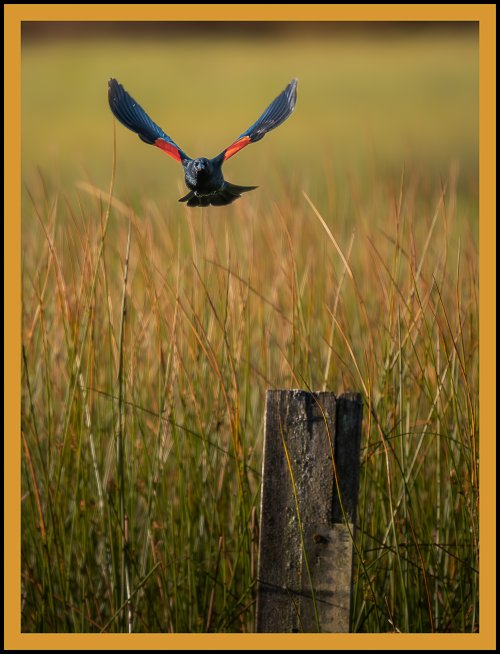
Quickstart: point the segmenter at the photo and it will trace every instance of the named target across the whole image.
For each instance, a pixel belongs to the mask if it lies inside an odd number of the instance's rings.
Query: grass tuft
[[[231,218],[219,211],[177,222],[173,234],[162,234],[168,219],[151,206],[141,212],[86,183],[75,201],[48,196],[50,186],[31,191],[33,220],[23,239],[25,251],[37,250],[39,258],[24,257],[23,322],[23,502],[22,507],[23,631],[142,631],[153,632],[252,631],[254,623],[256,555],[265,388],[291,386],[361,391],[365,403],[353,623],[354,631],[475,631],[478,625],[478,338],[477,245],[469,238],[453,243],[452,226],[460,209],[455,183],[419,194],[419,182],[407,170],[396,194],[376,197],[385,228],[360,226],[342,247],[336,234],[349,233],[300,191],[266,209],[250,202],[237,206]],[[358,209],[367,213],[375,201],[368,194]],[[311,205],[321,224],[311,222]],[[383,180],[373,180],[372,188],[384,186]]]

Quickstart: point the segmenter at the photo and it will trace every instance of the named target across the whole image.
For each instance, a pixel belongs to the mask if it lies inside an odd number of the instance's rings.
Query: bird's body
[[[184,201],[190,206],[226,205],[238,198],[243,192],[252,190],[256,188],[255,186],[240,186],[234,185],[224,180],[222,169],[223,160],[220,156],[210,160],[205,158],[189,159],[182,161],[185,173],[185,182],[190,191],[187,195],[179,200]]]
[[[252,126],[238,137],[231,145],[214,158],[210,159],[203,157],[192,159],[157,125],[153,121],[137,102],[126,91],[113,77],[108,84],[108,97],[111,110],[117,119],[129,129],[137,133],[142,140],[163,150],[170,156],[182,164],[185,175],[185,183],[190,192],[179,200],[191,207],[212,205],[217,206],[229,204],[246,192],[258,188],[254,186],[238,186],[225,181],[222,171],[222,166],[224,162],[248,144],[260,140],[267,132],[276,127],[289,117],[295,107],[297,82],[295,78],[272,103]]]

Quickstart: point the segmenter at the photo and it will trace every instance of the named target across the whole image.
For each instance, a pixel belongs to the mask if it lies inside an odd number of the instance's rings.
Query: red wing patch
[[[236,141],[228,147],[225,151],[224,157],[224,161],[231,157],[251,142],[251,138],[248,136],[244,136]]]
[[[155,146],[161,149],[177,161],[180,162],[181,158],[177,147],[168,142],[163,139],[159,138],[154,143]]]

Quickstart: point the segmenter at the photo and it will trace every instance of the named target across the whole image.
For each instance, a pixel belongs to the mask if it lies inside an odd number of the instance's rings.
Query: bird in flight
[[[141,140],[148,144],[153,145],[161,149],[174,159],[182,164],[185,175],[185,183],[190,192],[178,200],[191,207],[212,205],[217,206],[226,205],[241,197],[241,193],[253,190],[257,186],[239,186],[226,181],[222,173],[222,164],[250,143],[256,142],[263,138],[267,132],[277,127],[291,115],[295,107],[297,94],[297,79],[292,80],[261,115],[258,120],[217,156],[211,159],[203,157],[192,159],[154,122],[137,102],[133,99],[116,79],[111,78],[108,83],[108,96],[110,107],[115,117],[130,130],[138,134]]]

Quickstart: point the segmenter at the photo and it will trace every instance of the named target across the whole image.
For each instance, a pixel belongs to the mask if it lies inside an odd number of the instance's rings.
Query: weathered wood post
[[[361,395],[345,394],[338,397],[328,392],[311,393],[299,390],[268,390],[266,398],[266,406],[260,528],[257,604],[257,632],[349,632],[352,587],[353,541],[359,479],[359,462],[362,409]]]

